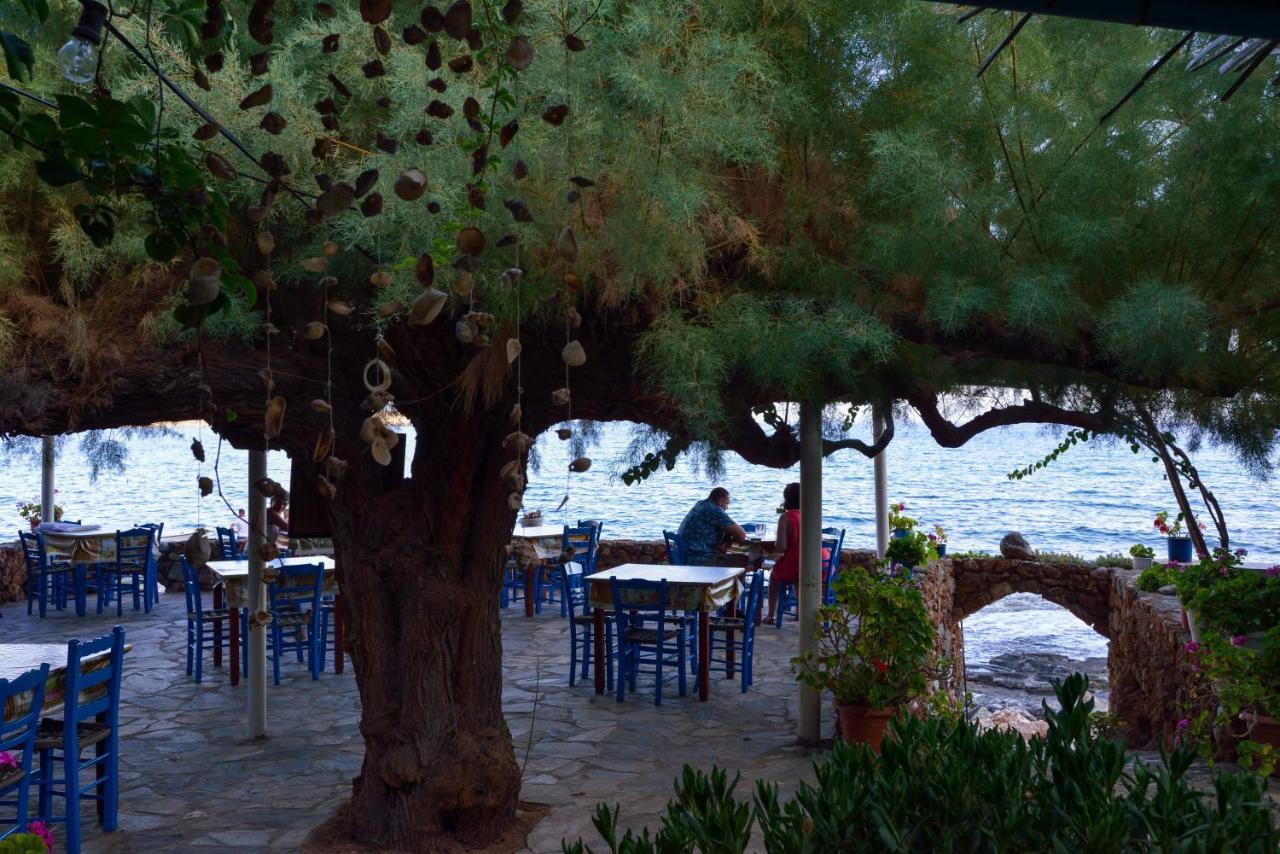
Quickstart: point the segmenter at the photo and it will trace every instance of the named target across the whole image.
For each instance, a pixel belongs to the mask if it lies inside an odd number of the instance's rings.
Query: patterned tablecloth
[[[65,698],[67,646],[63,644],[0,644],[0,679],[10,680],[47,662],[50,666],[41,715],[54,714],[62,708]],[[29,709],[32,696],[29,692],[6,698],[4,705],[3,720],[8,721],[19,717]],[[109,662],[108,653],[103,653],[82,661],[81,673],[89,673],[107,666]],[[106,690],[105,685],[100,685],[82,694],[84,700],[92,699],[94,692],[100,693]],[[133,645],[125,644],[125,653],[129,652]]]
[[[43,537],[50,558],[67,560],[76,564],[86,564],[116,562],[116,530],[102,530],[97,526],[88,525],[80,526],[60,525],[54,522],[54,526],[41,525],[39,530]]]
[[[559,560],[562,552],[564,528],[557,526],[524,527],[518,526],[513,530],[511,548],[518,566],[524,567],[532,564]]]
[[[231,561],[211,561],[206,566],[224,587],[225,605],[230,608],[245,608],[249,605],[248,586],[248,560],[235,560]],[[327,595],[337,594],[337,584],[335,571],[336,565],[332,557],[318,556],[292,556],[273,563],[269,566],[289,565],[322,564],[325,570],[323,585],[323,592]]]
[[[630,580],[659,581],[664,579],[668,582],[667,609],[685,611],[712,611],[725,606],[741,593],[744,569],[738,567],[677,566],[667,565],[626,564],[590,575],[584,580],[589,586],[591,607],[613,609],[612,593],[608,579],[615,576],[619,581]],[[624,602],[649,605],[656,604],[657,597],[656,591],[634,591],[624,591]]]

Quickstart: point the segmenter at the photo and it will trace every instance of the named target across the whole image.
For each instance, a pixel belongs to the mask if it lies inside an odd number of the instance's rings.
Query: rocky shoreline
[[[1092,657],[1081,660],[1054,653],[1006,653],[995,656],[990,661],[971,664],[966,670],[966,686],[973,699],[969,717],[984,727],[1013,729],[1025,735],[1043,735],[1046,728],[1044,709],[1046,702],[1052,709],[1057,706],[1052,683],[1076,672],[1084,673],[1088,677],[1097,712],[1106,712],[1109,707],[1109,684],[1106,657]]]

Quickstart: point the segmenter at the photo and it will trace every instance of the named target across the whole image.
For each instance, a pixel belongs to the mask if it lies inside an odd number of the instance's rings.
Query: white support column
[[[56,505],[55,492],[55,436],[45,435],[42,440],[41,471],[42,475],[41,496],[41,511],[40,516],[41,522],[51,522],[56,521],[55,509]]]
[[[816,651],[815,631],[817,627],[817,613],[821,596],[822,459],[821,405],[807,402],[800,405],[800,510],[801,520],[800,543],[800,567],[798,591],[799,607],[799,656]],[[817,745],[821,735],[821,693],[801,684],[799,702],[799,739],[805,745]]]
[[[887,549],[889,534],[887,484],[887,448],[874,457],[874,479],[876,534],[876,546],[878,558],[883,558]],[[879,407],[874,407],[873,412],[873,439],[878,442],[887,427],[885,412]]]
[[[251,450],[249,454],[248,477],[249,484],[248,599],[249,628],[246,639],[248,653],[248,671],[245,675],[248,683],[248,733],[250,738],[266,738],[266,627],[257,623],[255,616],[265,609],[266,592],[262,580],[264,562],[260,554],[260,548],[265,542],[264,533],[267,529],[265,497],[254,487],[254,483],[267,475],[266,450]]]

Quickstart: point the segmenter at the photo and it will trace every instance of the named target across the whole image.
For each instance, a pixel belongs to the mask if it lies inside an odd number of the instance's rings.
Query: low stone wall
[[[1075,564],[1046,563],[998,558],[979,558],[975,559],[947,559],[955,578],[954,612],[956,619],[962,620],[978,610],[1013,593],[1024,592],[1034,593],[1063,607],[1105,637],[1110,637],[1111,587],[1111,569]]]
[[[16,543],[0,545],[0,603],[20,601],[24,598],[25,576],[25,563],[20,546]]]

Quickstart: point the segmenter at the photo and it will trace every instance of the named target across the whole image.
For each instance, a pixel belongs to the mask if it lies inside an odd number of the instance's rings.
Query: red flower
[[[876,668],[878,672],[882,673],[886,672],[889,666],[887,663],[874,659],[873,660],[873,666]]]

